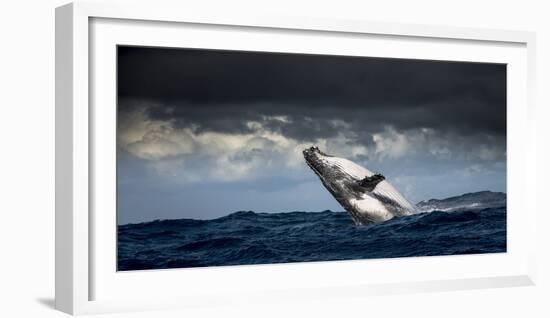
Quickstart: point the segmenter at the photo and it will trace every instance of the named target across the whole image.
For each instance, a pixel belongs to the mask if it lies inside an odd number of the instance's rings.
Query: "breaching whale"
[[[416,208],[388,182],[382,174],[376,174],[365,168],[347,159],[328,155],[320,151],[318,147],[311,147],[302,151],[308,165],[318,176],[326,188],[351,216],[356,224],[367,224],[385,221],[397,216],[411,215],[417,212]]]

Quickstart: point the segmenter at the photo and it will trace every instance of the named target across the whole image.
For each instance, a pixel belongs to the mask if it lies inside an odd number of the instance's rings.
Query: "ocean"
[[[397,217],[382,223],[367,225],[355,225],[348,213],[327,211],[317,212],[256,213],[251,211],[240,211],[216,219],[206,220],[186,219],[164,220],[118,226],[118,271],[236,265],[263,264],[385,258],[506,252],[506,206],[472,210],[461,210],[453,212],[434,211],[402,217]]]

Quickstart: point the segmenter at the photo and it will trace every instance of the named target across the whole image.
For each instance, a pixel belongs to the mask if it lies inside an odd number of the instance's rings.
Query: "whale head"
[[[317,147],[311,147],[303,150],[304,158],[309,167],[316,173],[325,187],[351,216],[356,224],[367,224],[385,221],[396,216],[410,215],[416,212],[416,208],[388,182],[382,174],[372,172],[366,168],[347,159],[329,155],[323,152]]]

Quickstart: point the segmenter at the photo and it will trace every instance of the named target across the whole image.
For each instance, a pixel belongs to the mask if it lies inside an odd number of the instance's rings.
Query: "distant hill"
[[[467,193],[462,195],[439,200],[437,199],[424,200],[417,203],[417,208],[423,212],[428,212],[436,210],[443,211],[450,211],[475,210],[496,207],[501,207],[506,206],[506,194],[501,192],[481,191],[482,192]]]

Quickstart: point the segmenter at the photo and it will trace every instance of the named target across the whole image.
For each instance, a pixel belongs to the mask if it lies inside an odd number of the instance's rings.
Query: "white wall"
[[[57,0],[28,0],[24,1],[3,1],[1,6],[0,31],[0,132],[2,149],[0,157],[0,209],[2,216],[0,223],[0,317],[60,317],[64,315],[53,310],[54,232],[54,8],[66,2]],[[538,32],[538,102],[540,123],[539,132],[539,162],[549,162],[548,141],[543,137],[549,136],[550,104],[546,91],[550,83],[550,21],[545,1],[440,1],[417,0],[389,1],[331,1],[326,4],[316,1],[257,0],[248,3],[240,1],[198,1],[188,1],[190,6],[200,5],[227,12],[245,11],[250,12],[270,11],[293,15],[360,19],[507,29],[530,30]],[[257,317],[297,317],[301,316],[344,317],[387,316],[428,317],[466,317],[470,316],[511,317],[549,317],[550,277],[543,269],[550,269],[549,236],[545,226],[550,221],[548,207],[540,205],[539,230],[539,246],[540,254],[538,286],[522,288],[359,298],[329,302],[312,302],[268,308],[252,305],[248,307],[201,309],[179,312],[121,314],[116,317],[200,316]],[[538,191],[543,199],[549,170],[540,168]]]

